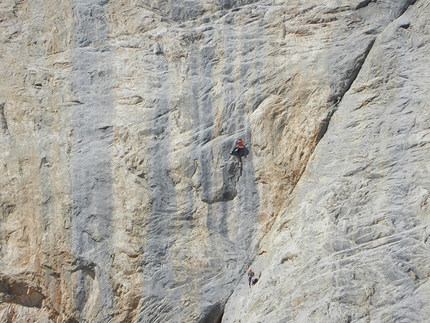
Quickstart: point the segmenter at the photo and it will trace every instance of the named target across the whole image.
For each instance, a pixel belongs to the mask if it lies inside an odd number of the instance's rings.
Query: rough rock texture
[[[116,0],[30,1],[9,0],[0,2],[0,256],[0,319],[7,322],[211,322],[361,321],[421,321],[429,315],[427,278],[429,274],[427,230],[428,113],[426,109],[429,5],[424,1],[399,0],[277,1],[179,1],[161,2]],[[251,263],[264,274],[251,293],[243,274]],[[241,159],[228,155],[237,137],[243,137],[249,154]]]

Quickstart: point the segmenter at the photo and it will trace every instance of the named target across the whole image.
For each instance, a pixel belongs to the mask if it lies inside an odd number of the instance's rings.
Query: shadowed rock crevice
[[[363,0],[363,1],[359,3],[356,7],[356,10],[363,8],[367,6],[372,2],[375,2],[375,0]]]
[[[42,307],[42,303],[45,297],[42,293],[33,287],[24,282],[17,281],[10,277],[3,275],[0,278],[0,303],[15,303],[27,307],[33,307],[40,308]]]
[[[361,50],[360,55],[356,57],[352,63],[345,72],[345,77],[337,83],[331,85],[332,90],[332,94],[328,101],[328,105],[334,107],[334,105],[338,105],[344,96],[349,90],[356,79],[365,61],[375,42],[376,38],[370,40],[365,48]],[[330,116],[328,119],[332,118]]]
[[[71,265],[72,266],[71,271],[73,273],[79,271],[83,271],[93,279],[95,278],[95,270],[96,264],[92,261],[81,258],[78,258],[72,262]]]
[[[409,7],[415,5],[415,3],[418,1],[416,0],[410,0],[406,1],[403,5],[400,10],[400,14],[399,16],[403,15]]]
[[[6,102],[1,102],[0,105],[0,130],[4,133],[2,134],[6,134],[9,132],[8,129],[7,119],[6,119],[4,111],[5,103]]]
[[[209,308],[206,313],[202,313],[202,318],[197,321],[197,323],[221,323],[223,314],[223,308],[224,306],[220,303],[216,303]]]
[[[336,108],[342,99],[349,90],[356,79],[376,41],[377,37],[371,40],[360,56],[357,57],[353,65],[346,73],[346,78],[340,84],[335,84],[331,87],[336,89],[329,100],[328,99],[328,104],[332,106],[331,110],[328,112],[327,117],[323,119],[318,134],[317,139],[317,143],[322,139],[328,128],[331,118],[336,111]],[[410,0],[405,2],[403,6],[401,7],[399,16],[395,18],[397,19],[402,15],[403,15],[410,6],[415,4],[416,0]],[[358,5],[356,9],[364,8],[375,0],[365,0]]]
[[[317,143],[321,140],[327,131],[332,117],[335,112],[334,109],[330,111],[329,111],[326,118],[323,119],[321,123],[320,128],[317,135],[316,142]]]

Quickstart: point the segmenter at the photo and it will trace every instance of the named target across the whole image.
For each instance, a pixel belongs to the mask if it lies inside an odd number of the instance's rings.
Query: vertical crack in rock
[[[74,105],[73,124],[73,132],[75,144],[71,161],[71,180],[73,205],[72,216],[72,252],[74,256],[93,264],[90,271],[86,267],[79,268],[72,274],[77,282],[73,301],[75,313],[80,321],[87,320],[89,312],[94,313],[97,321],[108,321],[113,304],[113,295],[109,275],[105,268],[111,268],[111,249],[110,240],[112,233],[113,196],[110,147],[113,140],[113,134],[111,124],[113,116],[112,79],[112,55],[108,45],[109,31],[104,10],[98,1],[74,0],[73,5],[73,17],[72,80],[72,91],[76,98],[82,104]]]
[[[0,130],[1,130],[3,134],[7,134],[9,132],[8,127],[7,120],[4,113],[5,102],[1,102],[0,105]]]

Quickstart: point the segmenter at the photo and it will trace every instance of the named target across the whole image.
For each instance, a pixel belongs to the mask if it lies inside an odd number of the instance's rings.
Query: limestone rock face
[[[428,207],[428,112],[426,108],[429,5],[424,1],[399,0],[279,1],[172,1],[168,2],[85,0],[6,1],[0,2],[0,266],[0,320],[7,322],[189,322],[386,321],[421,320],[428,316]],[[262,279],[250,292],[244,273],[250,264],[263,271]],[[237,138],[244,139],[247,155],[240,158],[229,155]]]

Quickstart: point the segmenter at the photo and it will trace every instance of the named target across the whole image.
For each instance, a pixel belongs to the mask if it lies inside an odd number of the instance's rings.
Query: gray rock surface
[[[219,322],[318,321],[419,321],[428,316],[428,271],[426,154],[428,114],[426,110],[427,77],[424,66],[428,49],[428,5],[423,1],[223,1],[219,2],[187,1],[156,2],[144,1],[21,1],[0,1],[0,237],[0,319],[7,322]],[[250,292],[244,274],[250,264],[264,273],[260,282]],[[229,154],[236,139],[242,137],[250,154],[239,159]]]

